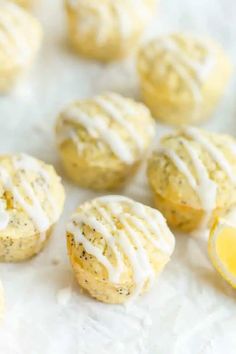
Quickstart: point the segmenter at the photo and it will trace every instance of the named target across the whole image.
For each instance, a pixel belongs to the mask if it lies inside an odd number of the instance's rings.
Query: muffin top
[[[67,232],[73,236],[77,254],[77,262],[88,272],[92,273],[95,278],[105,281],[109,281],[116,284],[122,284],[133,279],[136,285],[136,294],[140,293],[147,282],[151,282],[154,278],[155,272],[155,264],[162,259],[168,260],[174,249],[175,242],[172,234],[166,224],[164,217],[156,210],[122,196],[107,196],[95,199],[80,206],[77,211],[72,217],[70,222],[67,228]]]
[[[42,31],[40,23],[33,16],[17,5],[10,1],[0,0],[0,5],[1,9],[0,14],[0,70],[7,70],[12,68],[26,66],[31,60],[35,53],[39,48],[42,36]]]
[[[141,76],[148,84],[160,89],[163,94],[172,93],[173,97],[186,101],[193,100],[197,102],[201,101],[202,92],[202,88],[217,68],[218,56],[225,56],[222,47],[210,39],[205,37],[201,38],[191,34],[183,33],[172,33],[152,40],[142,47],[139,53],[138,60],[138,69]]]
[[[98,45],[102,45],[112,38],[116,37],[125,39],[131,37],[135,31],[140,31],[150,18],[154,7],[155,0],[99,0],[101,1],[93,0],[66,0],[67,8],[77,14],[78,18],[78,22],[77,31],[84,37],[92,35],[96,35],[96,40]]]
[[[130,99],[122,97],[114,93],[110,93],[102,96],[98,96],[92,99],[77,101],[69,105],[60,115],[56,127],[56,131],[58,143],[61,149],[65,148],[69,144],[73,144],[73,148],[77,150],[78,155],[91,162],[98,164],[105,162],[108,165],[118,161],[127,164],[132,164],[141,159],[148,147],[155,134],[155,124],[148,110],[145,106]]]
[[[236,141],[231,137],[227,135],[206,132],[197,128],[189,127],[172,134],[166,136],[161,140],[159,148],[154,152],[149,161],[148,168],[148,175],[151,186],[154,191],[163,197],[177,204],[186,205],[200,210],[213,211],[216,207],[223,208],[233,204],[236,200]]]
[[[61,180],[56,173],[53,167],[27,155],[21,154],[19,155],[10,155],[0,156],[0,232],[1,236],[18,237],[34,235],[36,232],[42,233],[46,232],[58,219],[62,210],[64,202],[64,190],[61,183]]]

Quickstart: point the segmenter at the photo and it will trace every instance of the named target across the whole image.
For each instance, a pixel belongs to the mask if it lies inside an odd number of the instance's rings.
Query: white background
[[[235,354],[236,342],[235,330],[236,326],[236,316],[235,293],[214,271],[208,259],[205,240],[177,235],[177,246],[174,256],[152,291],[130,308],[101,304],[80,293],[75,283],[66,254],[64,228],[65,222],[78,204],[98,194],[74,187],[65,179],[67,198],[65,212],[49,244],[43,253],[29,262],[16,265],[0,265],[1,277],[5,288],[6,306],[5,318],[0,327],[0,354],[7,354],[164,354]],[[134,58],[113,64],[107,65],[87,61],[77,58],[66,46],[63,10],[60,0],[41,0],[37,13],[43,24],[45,32],[44,43],[39,59],[28,78],[11,95],[0,98],[0,152],[26,152],[55,165],[59,173],[63,176],[56,152],[53,130],[56,113],[69,101],[109,90],[113,90],[132,97],[138,97],[138,84],[134,66]],[[208,33],[221,42],[236,64],[236,1],[230,0],[163,0],[149,32],[150,35],[181,29],[190,30],[202,34]],[[236,134],[236,81],[233,77],[225,98],[213,119],[206,124],[207,128]],[[149,196],[142,174],[124,193],[149,204]],[[158,125],[158,137],[167,129]]]

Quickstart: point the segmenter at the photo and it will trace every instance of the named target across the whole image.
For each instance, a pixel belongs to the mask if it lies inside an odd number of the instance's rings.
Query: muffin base
[[[80,287],[87,291],[91,296],[99,301],[110,304],[122,304],[132,299],[132,297],[135,291],[135,282],[131,276],[119,284],[115,284],[106,279],[100,279],[93,274],[85,270],[86,265],[82,267],[78,258],[77,251],[73,235],[67,233],[67,243],[68,255],[77,281]],[[168,262],[170,258],[164,256],[155,264],[156,275],[156,279],[158,276],[163,270],[163,269]],[[148,281],[144,286],[141,294],[145,293],[149,290],[150,286]]]
[[[166,199],[159,194],[155,192],[154,198],[154,202],[156,207],[165,217],[170,227],[177,230],[184,232],[191,232],[196,230],[200,228],[204,224],[202,224],[204,220],[205,214],[204,210],[198,210],[191,207],[187,205],[181,205],[167,199]],[[207,226],[210,227],[214,221],[216,217],[222,215],[224,211],[219,208],[214,210]]]
[[[194,107],[194,101],[185,102],[181,102],[177,100],[172,99],[162,95],[154,88],[149,85],[143,84],[141,88],[141,95],[144,102],[149,108],[153,115],[155,119],[171,125],[194,124],[200,123],[205,121],[212,116],[215,110],[220,97],[218,95],[210,97],[207,102],[203,102],[198,106]]]
[[[53,226],[45,233],[45,237],[42,239],[39,233],[30,236],[20,237],[21,238],[15,237],[16,238],[10,237],[4,236],[4,237],[0,235],[0,262],[19,262],[24,261],[31,258],[39,253],[45,246],[53,230]]]
[[[114,284],[106,280],[102,280],[97,278],[92,274],[88,272],[80,266],[79,262],[76,256],[76,250],[74,242],[74,237],[68,233],[67,238],[67,245],[68,253],[73,270],[78,283],[82,288],[88,292],[91,296],[99,301],[110,304],[120,304],[125,303],[133,292],[135,285],[133,281],[128,282],[121,284]]]
[[[71,33],[69,39],[71,47],[74,52],[87,59],[100,61],[104,63],[123,59],[129,56],[133,52],[135,52],[138,46],[139,37],[131,39],[126,43],[117,43],[117,46],[113,43],[98,47],[94,45],[88,44],[89,40],[84,41],[84,45],[82,39],[80,42],[80,37],[73,33]]]
[[[61,156],[63,165],[66,173],[69,178],[76,184],[84,188],[89,188],[97,191],[112,190],[116,189],[120,187],[125,184],[126,180],[130,178],[137,170],[139,166],[140,162],[136,162],[136,163],[132,165],[128,165],[120,164],[116,168],[112,168],[108,165],[95,165],[89,164],[83,159],[79,157],[76,162],[61,151]]]

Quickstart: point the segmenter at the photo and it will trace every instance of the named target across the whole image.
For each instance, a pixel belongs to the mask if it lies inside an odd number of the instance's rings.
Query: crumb
[[[51,260],[51,264],[56,266],[57,265],[61,264],[60,263],[59,259],[54,258],[54,259]]]

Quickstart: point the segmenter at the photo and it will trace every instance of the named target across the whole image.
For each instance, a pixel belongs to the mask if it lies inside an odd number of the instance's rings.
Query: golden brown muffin
[[[144,156],[155,134],[155,124],[149,112],[145,106],[132,100],[113,93],[109,93],[102,96],[98,96],[92,99],[80,100],[73,103],[66,107],[59,116],[56,127],[56,133],[60,155],[66,172],[71,179],[82,187],[87,187],[97,190],[112,189],[121,186],[126,180],[130,176],[135,172],[140,162]]]
[[[148,290],[157,276],[161,272],[173,253],[175,242],[174,237],[168,228],[162,215],[156,210],[122,196],[107,196],[95,199],[80,206],[72,217],[67,228],[67,243],[70,260],[79,284],[98,300],[108,303],[122,303],[135,298]]]
[[[112,60],[123,57],[130,53],[136,46],[145,28],[151,19],[155,4],[155,0],[99,0],[65,0],[68,22],[69,38],[75,50],[86,57],[106,61]]]
[[[177,228],[183,231],[191,231],[201,227],[205,227],[211,224],[213,218],[223,213],[236,202],[236,141],[230,136],[207,132],[193,127],[189,127],[172,134],[165,136],[161,141],[160,146],[153,154],[149,160],[148,167],[148,177],[150,185],[154,195],[156,206],[163,214],[166,218],[170,226]]]
[[[42,36],[42,29],[40,23],[33,16],[17,5],[9,1],[1,0],[0,23],[0,94],[9,91],[19,78],[31,65],[40,47]]]
[[[152,40],[143,46],[138,57],[138,70],[140,78],[142,96],[144,101],[151,110],[154,116],[166,123],[175,124],[193,124],[204,120],[211,116],[216,107],[219,100],[223,93],[231,72],[231,65],[229,60],[224,51],[219,44],[210,39],[198,37],[187,33],[173,33]]]
[[[60,179],[52,166],[47,165],[43,162],[24,154],[12,155],[0,156],[0,261],[5,262],[12,262],[21,261],[29,258],[38,253],[44,246],[50,234],[54,224],[58,221],[63,208],[64,200],[64,190]]]

